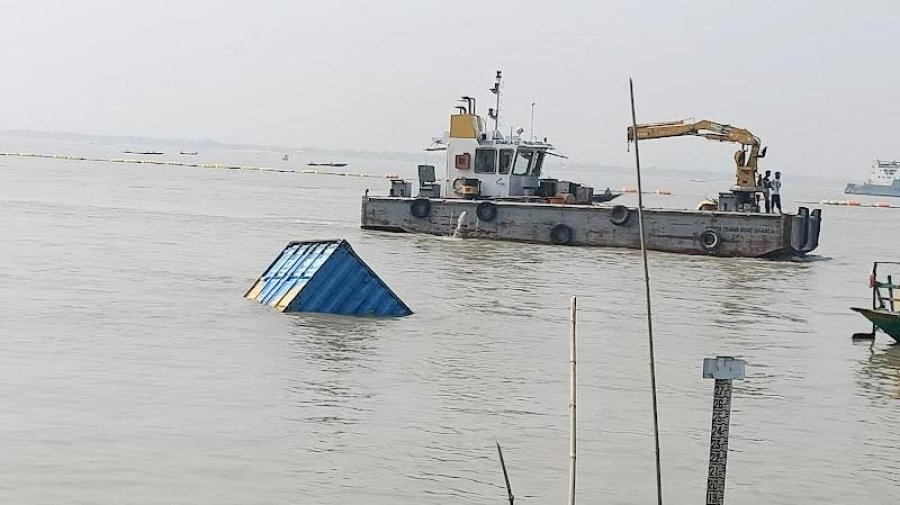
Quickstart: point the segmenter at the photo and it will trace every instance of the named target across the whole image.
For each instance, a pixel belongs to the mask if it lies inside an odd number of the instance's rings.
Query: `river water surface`
[[[579,296],[578,501],[611,504],[655,503],[649,381],[640,253],[632,250],[573,248],[376,233],[359,230],[359,199],[366,187],[383,193],[388,183],[378,179],[6,157],[0,157],[0,438],[0,503],[183,504],[500,504],[507,499],[493,442],[502,443],[517,504],[564,503],[568,460],[568,297]],[[898,210],[826,207],[820,249],[807,261],[781,262],[649,254],[654,299],[664,492],[668,503],[703,503],[713,384],[700,376],[702,358],[728,354],[747,360],[747,380],[735,384],[726,501],[731,504],[899,503],[900,494],[900,349],[881,334],[875,343],[851,343],[850,335],[869,326],[847,307],[870,303],[866,279],[873,259],[900,260],[900,215]],[[412,317],[391,320],[282,315],[241,297],[289,240],[346,237],[357,251],[416,312]],[[711,182],[689,181],[684,174],[649,173],[647,186],[672,190],[674,197],[649,196],[647,205],[686,206],[728,182],[729,173]],[[108,146],[2,138],[0,149],[121,157]],[[841,181],[786,180],[786,206],[795,209],[797,199],[837,198]],[[280,154],[220,150],[200,157],[300,168],[306,162],[281,162]],[[598,187],[632,185],[629,172],[556,172],[557,176],[592,179]],[[353,160],[346,171],[413,173],[415,163]]]

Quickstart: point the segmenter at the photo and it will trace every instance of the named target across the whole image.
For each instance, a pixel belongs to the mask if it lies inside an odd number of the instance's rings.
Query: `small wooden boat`
[[[869,284],[872,289],[872,309],[854,307],[850,309],[862,314],[874,325],[871,334],[857,334],[853,337],[867,336],[872,339],[877,329],[889,335],[895,342],[900,342],[900,311],[896,310],[900,307],[900,284],[894,284],[891,274],[886,275],[883,283],[878,277],[878,269],[880,265],[900,265],[900,262],[874,262],[872,272],[869,278]]]
[[[622,195],[622,192],[612,192],[608,187],[605,192],[600,193],[596,193],[592,195],[592,202],[597,203],[602,203],[610,201]]]
[[[310,162],[306,165],[311,166],[315,166],[336,167],[343,167],[347,166],[347,163],[322,163]]]
[[[124,150],[123,153],[128,154],[150,155],[161,155],[165,153],[158,151],[138,151]]]

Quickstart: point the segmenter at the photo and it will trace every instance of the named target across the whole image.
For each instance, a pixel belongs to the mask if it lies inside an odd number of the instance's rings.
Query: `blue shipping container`
[[[370,269],[345,240],[291,242],[244,296],[273,307],[282,312],[314,312],[347,315],[386,316],[405,316],[413,313],[408,306]]]

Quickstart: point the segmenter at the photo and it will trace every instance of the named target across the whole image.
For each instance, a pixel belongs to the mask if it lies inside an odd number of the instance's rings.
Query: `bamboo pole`
[[[514,496],[511,487],[509,479],[507,470],[501,448],[500,443],[495,441],[503,473],[506,488],[508,497],[509,505],[514,505]]]
[[[650,284],[644,225],[642,195],[639,149],[639,144],[637,138],[637,128],[633,81],[629,78],[629,83],[634,136],[635,158],[637,178],[638,202],[638,209],[640,240],[642,254],[646,304],[646,311],[648,330],[649,358],[651,385],[656,472],[657,501],[659,505],[663,505],[662,492],[659,433],[656,376],[651,304]]]
[[[576,320],[577,298],[572,296],[570,306],[570,411],[570,447],[569,484],[568,505],[575,505],[576,456]]]

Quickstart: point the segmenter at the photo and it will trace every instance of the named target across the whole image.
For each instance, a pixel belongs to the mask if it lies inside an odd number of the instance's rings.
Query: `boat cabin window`
[[[513,151],[512,149],[503,149],[499,151],[499,174],[508,174],[512,165]]]
[[[475,167],[474,169],[475,173],[496,173],[496,150],[491,148],[481,148],[476,149],[475,158]]]
[[[530,150],[520,150],[517,152],[512,173],[515,175],[524,176],[528,174],[530,165],[535,153]]]
[[[513,175],[525,176],[540,177],[543,163],[545,155],[545,151],[534,151],[527,149],[520,149],[517,153],[513,168]]]
[[[540,151],[535,153],[534,161],[531,166],[530,173],[531,177],[541,177],[542,164],[544,160],[545,156],[545,152]]]

